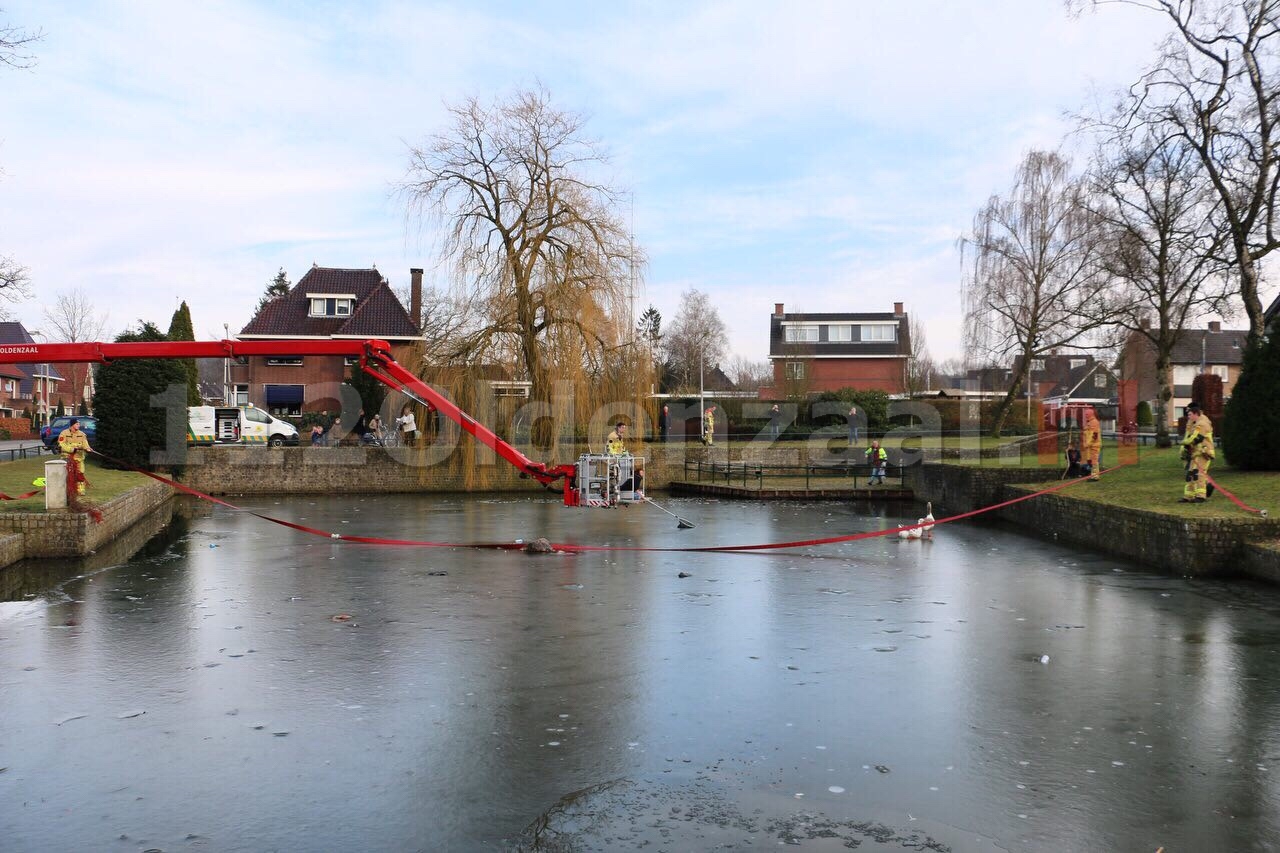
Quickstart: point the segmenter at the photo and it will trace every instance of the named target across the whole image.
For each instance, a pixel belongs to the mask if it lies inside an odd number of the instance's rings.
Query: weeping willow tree
[[[449,108],[451,125],[411,150],[409,170],[400,186],[411,220],[439,226],[440,255],[452,281],[450,293],[433,295],[453,321],[440,324],[441,337],[427,342],[429,364],[477,369],[510,364],[516,377],[532,382],[530,401],[551,407],[556,383],[569,383],[578,395],[573,406],[578,418],[609,394],[625,389],[628,399],[648,390],[648,378],[628,364],[619,364],[617,352],[634,349],[627,308],[638,260],[620,211],[619,191],[598,179],[608,159],[597,143],[586,136],[583,117],[554,107],[547,92],[539,87],[484,105],[474,97]],[[556,446],[554,418],[538,417],[533,431],[536,444]]]
[[[975,216],[972,231],[960,240],[968,263],[962,279],[962,294],[965,311],[964,340],[969,363],[990,364],[1011,368],[1011,379],[998,407],[993,433],[998,438],[1036,360],[1060,348],[1080,345],[1084,337],[1107,323],[1112,310],[1103,291],[1098,262],[1098,222],[1088,208],[1085,183],[1072,174],[1070,162],[1056,151],[1030,151],[1019,166],[1012,187],[1005,196],[993,195]]]

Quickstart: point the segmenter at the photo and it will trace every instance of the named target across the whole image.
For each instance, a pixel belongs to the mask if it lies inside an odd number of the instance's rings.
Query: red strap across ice
[[[573,553],[611,551],[660,552],[725,552],[771,550],[834,544],[887,536],[928,526],[949,523],[992,511],[1066,488],[1088,478],[1084,477],[1059,483],[1044,489],[988,506],[929,522],[904,525],[888,529],[837,536],[785,542],[744,545],[685,547],[603,546],[568,543],[551,543],[554,550]],[[459,543],[383,538],[334,533],[276,518],[244,508],[204,493],[173,480],[94,451],[97,455],[115,464],[169,485],[182,492],[237,511],[244,512],[266,521],[305,533],[337,541],[363,544],[414,547],[521,550],[524,543]],[[1127,462],[1102,472],[1114,471]]]
[[[35,496],[41,493],[40,489],[16,496],[10,496],[0,491],[0,500],[10,501],[13,500],[24,500]]]

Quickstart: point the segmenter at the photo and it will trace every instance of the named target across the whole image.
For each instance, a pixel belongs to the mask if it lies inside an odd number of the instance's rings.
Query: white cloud
[[[985,197],[1003,189],[1026,148],[1056,145],[1066,127],[1062,114],[1082,103],[1092,82],[1104,91],[1128,82],[1158,34],[1157,18],[1121,7],[1071,21],[1057,5],[1000,0],[978,3],[715,2],[585,6],[571,16],[515,3],[498,7],[400,2],[341,5],[87,3],[68,8],[10,0],[6,17],[47,31],[34,72],[5,75],[0,110],[7,117],[0,142],[0,249],[30,265],[41,295],[76,286],[101,295],[118,328],[144,316],[165,324],[177,298],[189,301],[198,330],[243,325],[267,280],[283,265],[294,280],[311,264],[378,267],[397,281],[413,266],[431,266],[428,238],[409,228],[390,187],[406,168],[405,145],[442,126],[445,103],[473,94],[484,98],[542,79],[560,104],[592,114],[591,130],[615,150],[618,179],[634,187],[637,239],[651,257],[646,298],[671,317],[682,289],[696,285],[718,301],[740,353],[763,358],[771,306],[798,292],[811,310],[884,309],[899,300],[925,316],[934,353],[958,351],[958,265],[953,244]],[[35,323],[41,306],[34,302],[17,313]]]

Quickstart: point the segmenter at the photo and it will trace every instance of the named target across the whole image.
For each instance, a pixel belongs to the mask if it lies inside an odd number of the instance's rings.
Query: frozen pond
[[[1115,560],[1023,537],[1002,527],[960,524],[939,528],[934,542],[879,539],[805,551],[764,554],[603,553],[539,555],[474,550],[383,548],[334,543],[216,508],[128,562],[78,577],[75,570],[44,570],[6,587],[14,600],[0,604],[0,847],[7,851],[536,850],[804,849],[945,850],[1280,850],[1280,594],[1267,588],[1162,578]],[[656,509],[570,510],[544,499],[393,498],[249,500],[256,510],[343,533],[470,542],[536,537],[595,544],[739,544],[800,539],[891,526],[919,512],[907,506],[670,502],[699,526],[684,532]]]

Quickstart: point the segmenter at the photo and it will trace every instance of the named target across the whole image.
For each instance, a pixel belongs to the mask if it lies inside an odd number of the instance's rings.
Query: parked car
[[[40,432],[40,438],[46,447],[56,454],[60,452],[57,443],[58,436],[68,427],[73,419],[79,419],[81,429],[85,434],[91,445],[95,442],[97,419],[92,416],[81,416],[67,415],[54,418],[49,425],[42,428]]]

